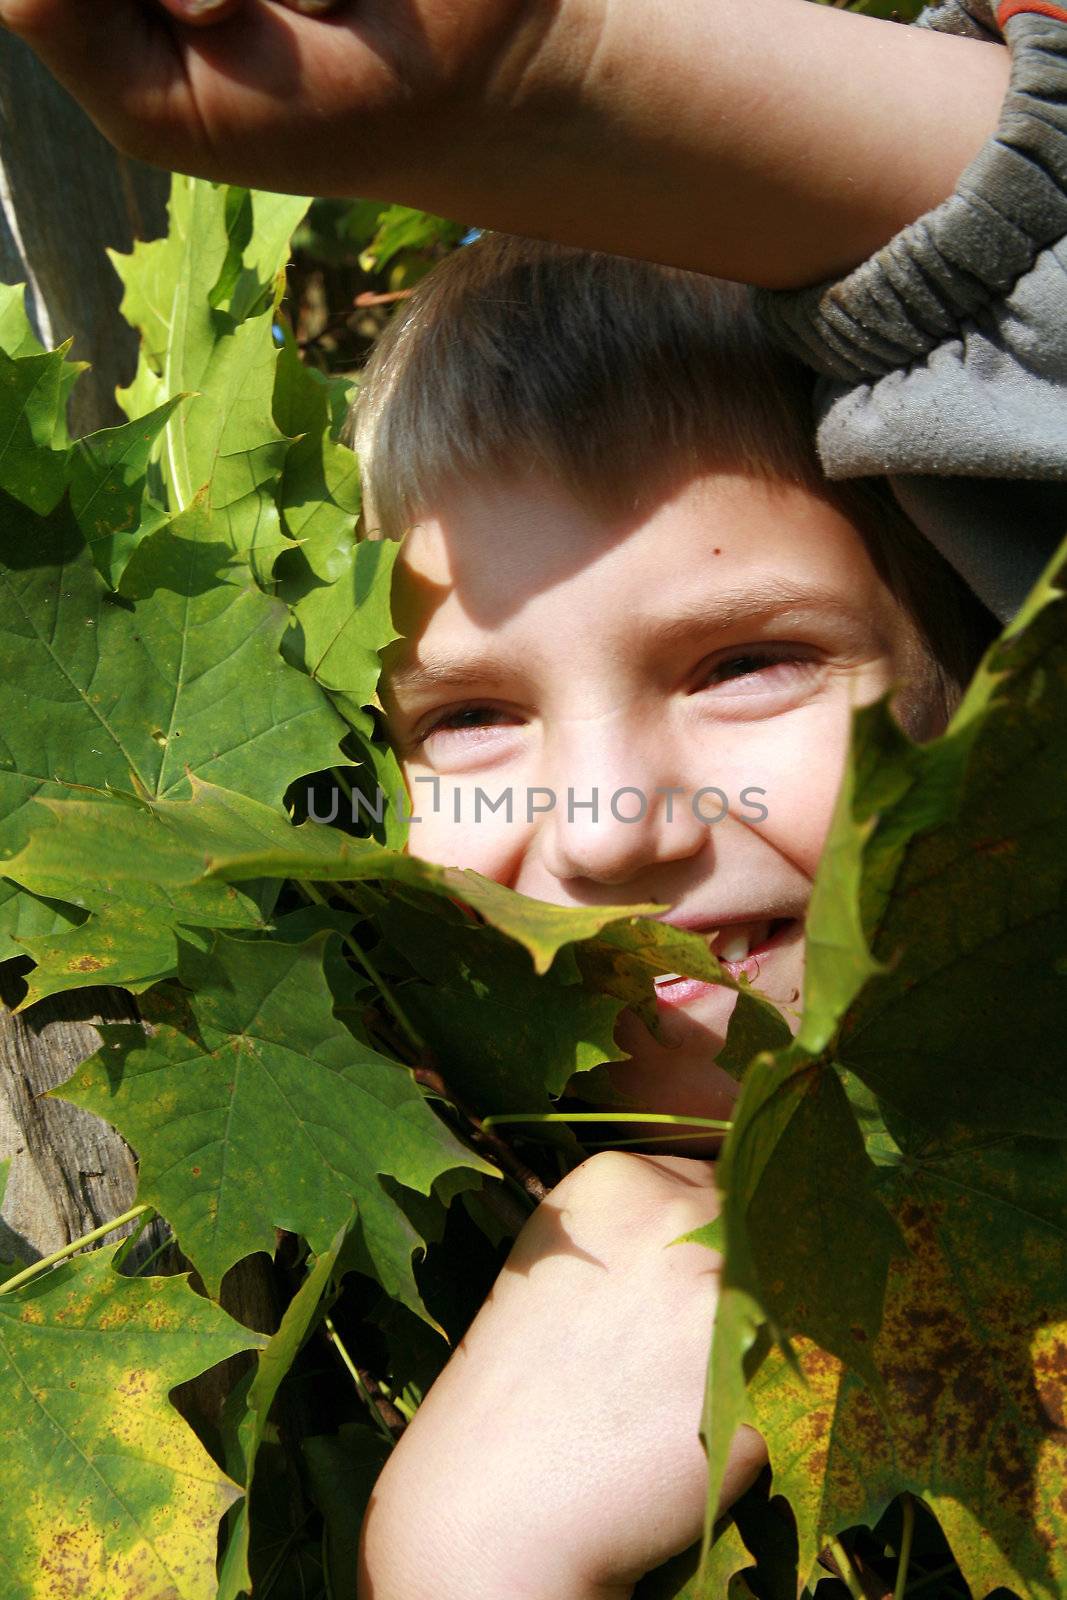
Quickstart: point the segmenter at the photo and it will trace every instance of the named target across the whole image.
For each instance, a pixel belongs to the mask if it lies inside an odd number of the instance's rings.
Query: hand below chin
[[[669,1014],[664,1031],[672,1043],[657,1042],[634,1012],[623,1011],[615,1030],[616,1042],[630,1054],[630,1059],[603,1064],[595,1073],[572,1077],[565,1092],[582,1100],[589,1108],[606,1111],[652,1112],[729,1122],[740,1085],[714,1061],[724,1042],[724,1035],[688,1017]],[[660,1153],[706,1158],[717,1155],[723,1135],[710,1130],[676,1128],[659,1123],[632,1123],[576,1124],[575,1131],[583,1142],[611,1141],[612,1146],[640,1138],[641,1143],[624,1146],[647,1154]]]

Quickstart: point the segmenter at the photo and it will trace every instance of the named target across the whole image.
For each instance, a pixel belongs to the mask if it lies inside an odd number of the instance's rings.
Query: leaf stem
[[[417,1054],[421,1056],[425,1050],[425,1043],[386,983],[364,950],[351,934],[342,934],[343,940],[380,993],[381,997]],[[301,892],[312,902],[325,908],[329,906],[328,898],[319,891],[314,884],[303,880],[295,880]]]
[[[168,1236],[141,1264],[137,1271],[137,1276],[142,1277],[146,1276],[148,1267],[177,1242],[173,1236]]]
[[[621,1149],[633,1146],[641,1146],[651,1143],[661,1142],[665,1139],[669,1139],[674,1143],[680,1143],[689,1140],[707,1139],[708,1133],[702,1130],[674,1133],[668,1130],[660,1134],[653,1134],[625,1139],[613,1139],[607,1140],[587,1139],[582,1142],[592,1147],[608,1146],[612,1149]]]
[[[338,1333],[331,1317],[327,1314],[324,1319],[324,1325],[327,1335],[337,1351],[340,1358],[350,1375],[361,1397],[378,1427],[388,1442],[391,1450],[395,1445],[395,1439],[372,1396],[367,1388],[359,1371]]]
[[[918,1578],[906,1588],[905,1593],[910,1596],[932,1583],[959,1571],[956,1561],[951,1561]]]
[[[838,1539],[832,1538],[829,1543],[830,1550],[838,1567],[840,1576],[845,1583],[853,1600],[866,1600],[864,1592],[851,1561],[848,1555]]]
[[[153,1208],[146,1205],[138,1205],[116,1218],[109,1221],[33,1264],[0,1285],[0,1295],[9,1293],[20,1287],[29,1280],[72,1255],[82,1248],[94,1243],[119,1228],[140,1217]]]
[[[910,1562],[915,1523],[915,1507],[913,1497],[906,1493],[902,1497],[902,1529],[897,1572],[894,1593],[894,1600],[904,1600],[907,1586],[907,1575]]]
[[[124,1239],[115,1257],[115,1264],[116,1270],[120,1269],[125,1263],[134,1247],[152,1221],[153,1215],[151,1208],[146,1207],[145,1213],[139,1219],[138,1223]]]
[[[556,1122],[592,1122],[659,1123],[686,1126],[697,1126],[718,1131],[730,1131],[732,1122],[706,1118],[665,1113],[623,1112],[558,1112],[551,1113],[509,1114],[491,1115],[481,1119],[483,1129],[500,1124]]]
[[[341,789],[349,803],[351,804],[353,797],[353,792],[352,787],[340,768],[336,766],[330,769],[332,775]]]

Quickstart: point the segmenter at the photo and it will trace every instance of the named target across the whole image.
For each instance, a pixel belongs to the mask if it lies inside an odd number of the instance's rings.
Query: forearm
[[[234,11],[216,25],[195,29],[179,25],[146,0],[0,0],[0,19],[21,33],[123,150],[163,166],[258,188],[391,199],[493,228],[667,262],[772,287],[799,286],[852,267],[948,193],[996,124],[1008,76],[1008,51],[996,45],[903,27],[799,0],[397,0],[342,0],[328,20],[305,18],[262,0],[231,0]]]
[[[995,128],[1010,69],[1005,47],[890,24],[799,0],[586,0],[563,7],[528,58],[519,44],[504,52],[484,110],[460,119],[441,165],[414,157],[383,174],[383,193],[494,228],[673,263],[771,287],[800,286],[852,267],[951,192],[961,172]]]
[[[706,1511],[707,1465],[699,1435],[720,1260],[701,1243],[671,1243],[709,1220],[719,1205],[711,1163],[603,1151],[567,1174],[524,1225],[492,1292],[406,1430],[375,1487],[362,1531],[357,1600],[625,1600],[640,1577],[698,1539]],[[758,1434],[741,1428],[732,1444],[720,1505],[728,1506],[755,1480],[767,1457]]]

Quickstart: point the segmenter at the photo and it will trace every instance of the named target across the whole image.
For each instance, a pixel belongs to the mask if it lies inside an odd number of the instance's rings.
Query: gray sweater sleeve
[[[1042,0],[1051,15],[1030,11],[1010,15],[1002,30],[1013,56],[1011,83],[996,133],[963,174],[953,196],[907,228],[841,281],[794,292],[754,290],[756,308],[773,335],[819,373],[817,444],[828,478],[886,474],[904,510],[1003,621],[1013,614],[1067,531],[1067,5]],[[948,0],[926,10],[915,25],[998,38],[991,0]]]

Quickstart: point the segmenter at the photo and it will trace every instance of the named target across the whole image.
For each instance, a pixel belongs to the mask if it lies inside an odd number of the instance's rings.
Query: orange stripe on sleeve
[[[1067,5],[1056,3],[1056,0],[1002,0],[996,9],[998,25],[1002,28],[1010,18],[1020,13],[1036,13],[1067,24]]]

